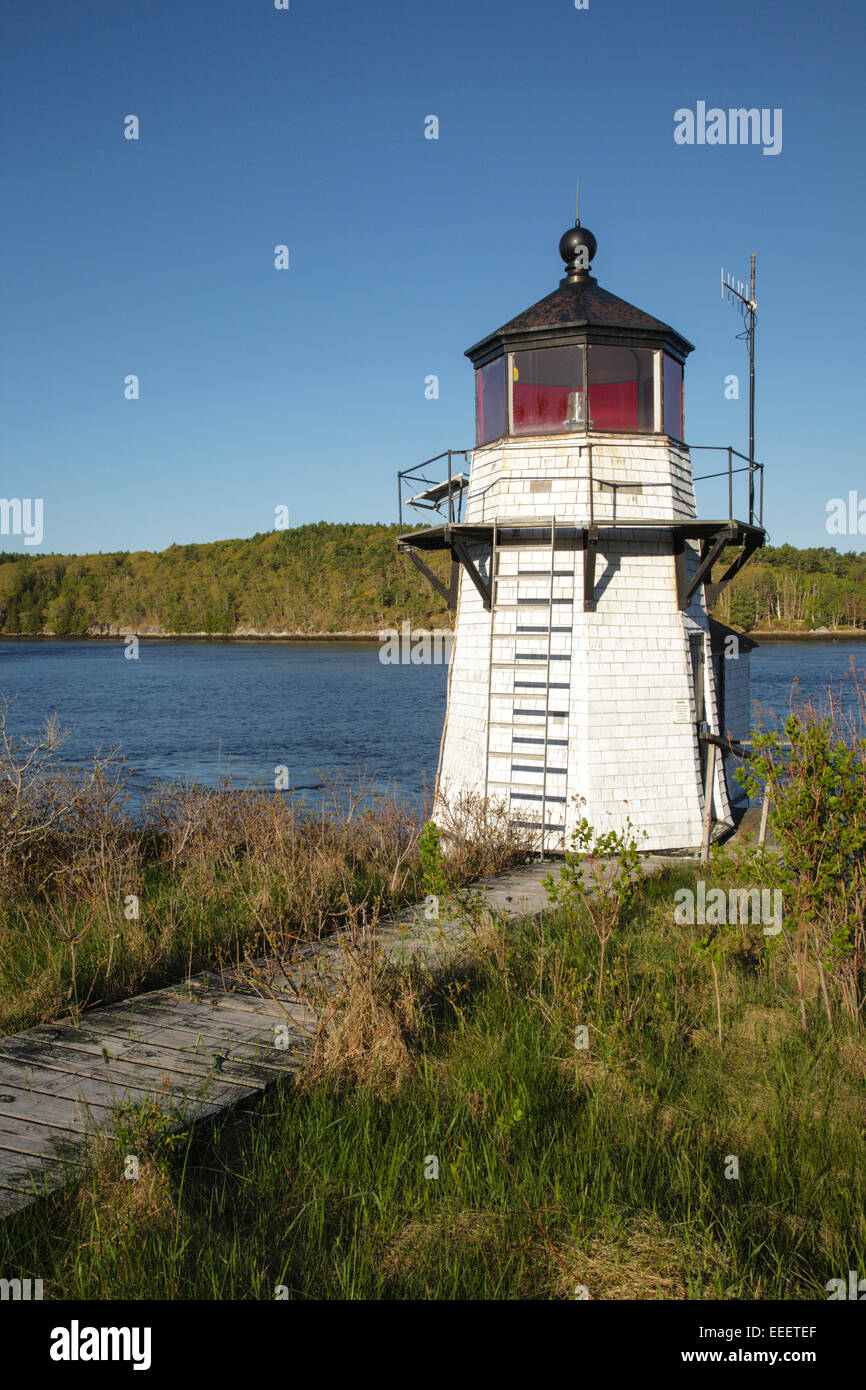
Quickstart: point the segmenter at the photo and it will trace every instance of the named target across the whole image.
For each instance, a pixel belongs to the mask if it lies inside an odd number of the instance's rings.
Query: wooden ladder
[[[541,851],[561,846],[565,828],[574,576],[574,551],[568,567],[556,568],[556,519],[525,519],[518,524],[495,523],[491,556],[491,612],[485,795],[502,800],[517,825],[539,829]],[[540,568],[534,554],[546,543],[540,536],[526,535],[527,531],[549,532],[548,568]],[[556,580],[567,577],[572,581],[557,593]]]

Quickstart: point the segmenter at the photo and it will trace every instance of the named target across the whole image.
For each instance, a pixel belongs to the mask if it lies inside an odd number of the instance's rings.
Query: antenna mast
[[[746,338],[749,354],[749,522],[752,523],[754,515],[755,435],[755,334],[757,305],[755,297],[756,275],[756,257],[754,253],[750,257],[750,283],[747,297],[744,284],[736,280],[722,268],[722,298],[737,305],[743,315],[746,326],[745,333],[737,336]]]

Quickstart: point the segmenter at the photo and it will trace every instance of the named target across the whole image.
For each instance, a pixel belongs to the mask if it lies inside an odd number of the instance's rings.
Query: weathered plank
[[[257,1072],[238,1063],[215,1059],[208,1069],[199,1071],[181,1070],[171,1065],[165,1057],[153,1064],[153,1056],[130,1061],[112,1057],[106,1064],[100,1050],[92,1051],[65,1047],[55,1043],[44,1057],[43,1070],[61,1073],[77,1085],[80,1081],[82,1094],[88,1096],[96,1094],[92,1082],[108,1085],[113,1088],[129,1088],[144,1095],[160,1093],[170,1087],[183,1094],[192,1090],[202,1094],[206,1090],[212,1099],[217,1093],[231,1098],[235,1086],[255,1087],[264,1084],[271,1074],[261,1069]],[[0,1085],[5,1077],[4,1065],[7,1061],[29,1066],[0,1045]]]
[[[151,1071],[164,1075],[205,1078],[216,1070],[222,1078],[241,1086],[256,1083],[263,1068],[269,1071],[285,1069],[280,1060],[284,1054],[270,1042],[266,1044],[232,1043],[230,1057],[226,1048],[209,1051],[184,1047],[184,1033],[176,1029],[156,1030],[141,1043],[130,1044],[126,1038],[118,1038],[81,1029],[68,1029],[60,1039],[51,1039],[45,1058],[76,1054],[98,1070],[100,1064],[115,1069],[120,1063],[135,1064],[142,1068],[142,1076]],[[22,1056],[16,1039],[10,1043],[0,1040],[0,1056]],[[103,1049],[110,1059],[106,1065]],[[163,1034],[168,1034],[168,1040],[164,1041]]]
[[[206,1037],[210,1036],[217,1040],[232,1036],[235,1030],[223,1019],[193,1000],[184,1000],[176,990],[168,991],[160,990],[117,1004],[89,1011],[81,1017],[89,1021],[89,1026],[107,1030],[117,1035],[126,1034],[133,1038],[151,1026],[159,1026],[168,1017],[173,1017],[186,1028],[200,1032]],[[254,1020],[245,1018],[241,1026],[253,1033],[258,1032]]]
[[[45,1060],[39,1064],[7,1057],[0,1058],[0,1093],[10,1087],[16,1087],[33,1095],[62,1096],[110,1106],[133,1097],[144,1099],[150,1094],[152,1088],[142,1084],[140,1080],[129,1083],[121,1081],[115,1084],[110,1078],[83,1074],[58,1066],[51,1061],[51,1054],[47,1054]]]
[[[55,1094],[37,1093],[4,1083],[0,1095],[0,1116],[51,1129],[64,1130],[83,1135],[98,1123],[107,1124],[111,1120],[112,1109],[110,1105],[94,1103],[85,1106],[77,1100]]]
[[[88,1134],[96,1130],[112,1133],[122,1110],[146,1099],[156,1101],[173,1123],[190,1124],[257,1094],[303,1064],[317,1027],[317,1012],[304,994],[312,985],[326,997],[337,988],[347,966],[351,945],[347,937],[334,936],[317,942],[298,943],[289,962],[262,960],[232,970],[206,972],[183,983],[85,1012],[76,1019],[44,1024],[0,1040],[0,1215],[13,1211],[67,1178],[70,1158],[81,1161]],[[468,928],[456,918],[429,923],[421,905],[377,925],[377,946],[396,960],[439,960],[464,937]],[[544,906],[541,880],[549,866],[534,866],[478,885],[490,902],[505,913],[537,911]]]
[[[73,1132],[45,1128],[39,1129],[23,1120],[14,1121],[4,1115],[0,1120],[0,1154],[6,1151],[22,1154],[32,1154],[33,1156],[54,1158],[63,1155],[72,1156],[80,1154]]]

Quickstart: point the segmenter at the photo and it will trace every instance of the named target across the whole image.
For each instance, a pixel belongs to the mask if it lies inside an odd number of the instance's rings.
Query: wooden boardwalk
[[[338,935],[299,947],[286,967],[267,959],[239,972],[205,972],[179,984],[81,1014],[78,1021],[46,1024],[0,1039],[0,1217],[27,1204],[40,1193],[63,1184],[82,1161],[88,1133],[113,1131],[124,1108],[153,1101],[180,1126],[195,1122],[264,1091],[279,1078],[303,1065],[319,1021],[307,998],[310,984],[334,989],[346,960],[346,939]],[[376,943],[395,962],[421,956],[431,961],[459,945],[469,930],[461,921],[428,921],[422,904],[377,924]],[[513,916],[539,912],[547,904],[542,882],[552,865],[530,865],[475,884],[491,908]]]
[[[309,1001],[310,990],[334,990],[346,963],[346,937],[338,935],[298,946],[287,965],[268,958],[238,972],[204,972],[184,982],[81,1014],[78,1022],[59,1021],[0,1038],[0,1218],[64,1182],[82,1161],[89,1132],[112,1132],[124,1108],[152,1101],[179,1126],[196,1122],[260,1093],[282,1076],[304,1065],[320,1019]],[[375,941],[386,957],[399,962],[421,957],[431,964],[465,940],[470,930],[460,919],[428,921],[422,903],[377,923]],[[552,862],[530,864],[478,882],[472,888],[484,895],[488,909],[513,917],[536,914],[548,907],[543,879],[558,867]],[[697,856],[649,855],[641,859],[644,874]],[[739,836],[755,830],[755,813],[734,832]]]

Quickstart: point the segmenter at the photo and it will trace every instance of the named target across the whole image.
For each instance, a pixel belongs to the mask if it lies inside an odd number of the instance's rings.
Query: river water
[[[96,746],[121,749],[133,770],[132,785],[140,789],[177,778],[212,785],[229,775],[235,788],[258,782],[273,787],[276,767],[286,767],[290,787],[308,789],[341,770],[352,775],[365,767],[412,799],[434,780],[446,700],[447,666],[382,664],[376,644],[347,642],[141,641],[138,660],[126,659],[124,643],[80,640],[9,640],[0,642],[0,692],[19,697],[8,716],[11,730],[32,735],[52,711],[71,733],[63,751],[66,762],[87,761]],[[752,655],[752,697],[780,718],[788,711],[792,684],[797,678],[801,696],[817,696],[830,684],[843,682],[853,654],[859,667],[866,667],[866,642],[764,642]]]

